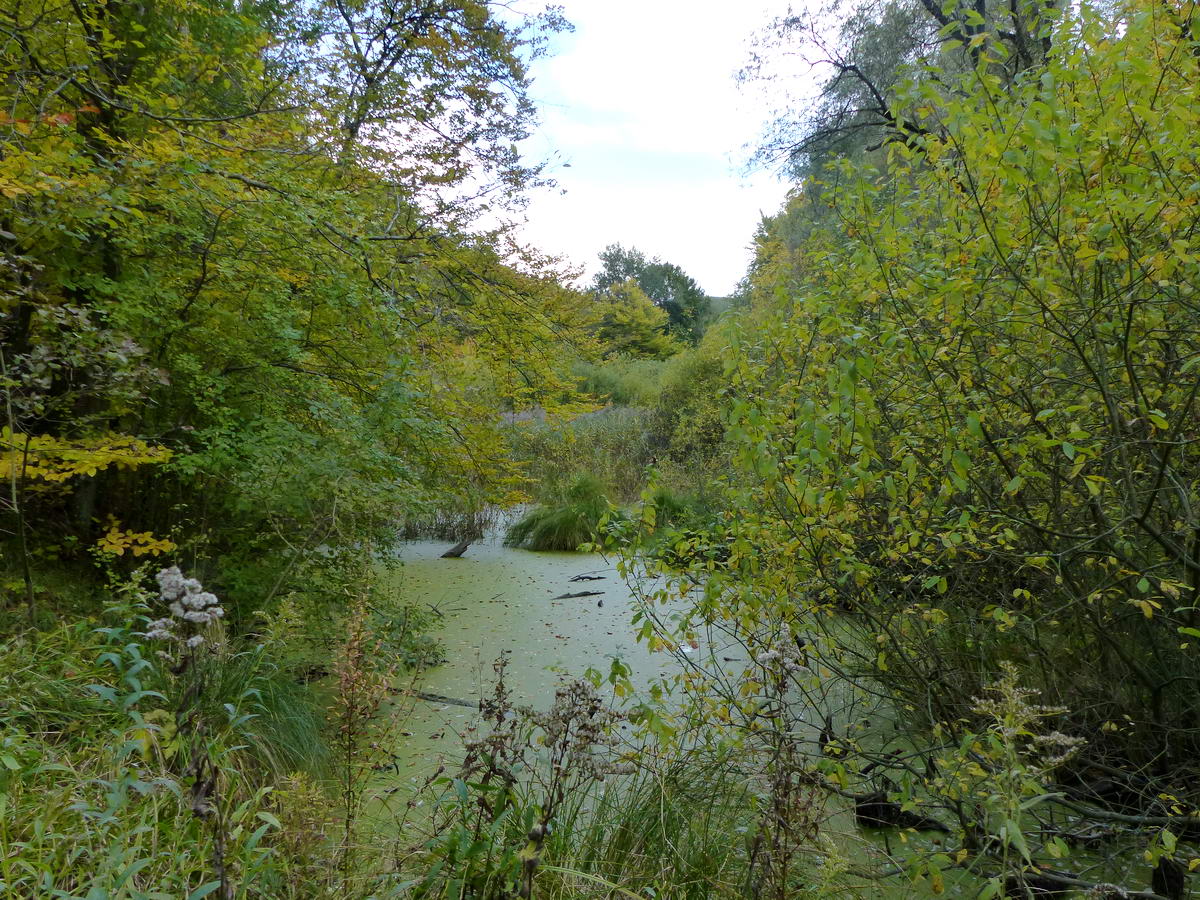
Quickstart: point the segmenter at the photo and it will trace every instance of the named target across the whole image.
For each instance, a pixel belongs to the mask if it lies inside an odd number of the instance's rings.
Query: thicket
[[[161,4],[145,14],[132,4],[8,4],[2,12],[0,63],[4,70],[0,301],[2,346],[4,510],[18,576],[32,555],[85,561],[98,540],[119,553],[170,551],[216,581],[237,616],[312,582],[312,567],[332,576],[328,552],[389,542],[400,523],[466,497],[475,509],[508,497],[517,483],[498,424],[504,410],[554,404],[569,386],[567,348],[577,313],[551,268],[533,254],[496,250],[507,242],[478,224],[482,214],[512,205],[539,174],[521,165],[512,147],[531,123],[524,65],[559,19],[498,19],[483,3]],[[27,578],[19,593],[32,602],[39,588]]]
[[[501,429],[503,413],[570,399],[579,311],[548,260],[516,248],[495,222],[541,177],[514,150],[532,122],[526,67],[547,33],[566,26],[554,11],[528,19],[474,2],[0,4],[0,583],[1,675],[8,698],[0,709],[0,892],[7,896],[366,896],[387,879],[386,845],[357,826],[378,748],[369,741],[396,669],[436,661],[420,611],[396,602],[376,576],[406,526],[454,506],[474,512],[511,499],[522,481]],[[153,573],[176,560],[208,587],[169,598],[153,590]]]
[[[841,159],[796,192],[789,209],[760,233],[743,316],[725,366],[732,471],[724,479],[723,520],[680,543],[672,557],[628,562],[665,574],[673,584],[652,594],[643,617],[647,639],[672,648],[698,640],[741,648],[749,666],[689,660],[679,683],[699,720],[774,763],[830,781],[849,796],[932,810],[957,836],[958,855],[924,851],[904,855],[908,874],[940,886],[948,869],[963,867],[983,878],[988,896],[1087,882],[1062,862],[1073,834],[1140,835],[1159,890],[1192,859],[1200,805],[1194,766],[1200,733],[1196,466],[1197,328],[1197,48],[1193,4],[1135,3],[1037,12],[1038,58],[1014,59],[1015,34],[985,17],[944,13],[941,52],[963,54],[967,64],[907,67],[876,124],[885,137],[882,152]],[[686,615],[672,620],[658,608],[686,597]]]

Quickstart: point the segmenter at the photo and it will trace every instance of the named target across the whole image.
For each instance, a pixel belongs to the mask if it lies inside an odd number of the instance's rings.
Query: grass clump
[[[652,407],[657,401],[661,391],[661,380],[665,365],[665,361],[652,359],[614,359],[601,363],[579,362],[574,368],[582,392],[592,395],[616,406],[641,407]]]
[[[744,833],[754,825],[754,798],[749,782],[734,772],[728,758],[702,759],[692,754],[642,769],[629,779],[607,783],[589,808],[573,808],[554,834],[546,856],[560,862],[543,888],[552,897],[613,896],[596,885],[618,885],[622,891],[641,896],[668,896],[682,900],[740,896],[747,877]]]
[[[508,529],[505,539],[505,545],[533,550],[554,550],[573,551],[597,537],[600,521],[609,511],[609,504],[603,483],[592,475],[577,475],[561,495],[550,502],[534,507]]]

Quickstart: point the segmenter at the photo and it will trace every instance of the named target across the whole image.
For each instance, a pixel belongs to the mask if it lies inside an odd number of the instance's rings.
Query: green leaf
[[[188,894],[187,900],[201,900],[220,888],[222,882],[218,881],[210,881]]]
[[[964,451],[960,449],[955,449],[952,455],[952,465],[955,472],[961,478],[965,480],[971,464],[970,456]]]

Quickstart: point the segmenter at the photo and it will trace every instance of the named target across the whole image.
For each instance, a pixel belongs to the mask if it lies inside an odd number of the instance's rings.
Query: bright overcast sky
[[[767,106],[758,87],[739,89],[733,75],[746,62],[751,36],[788,7],[786,0],[742,0],[726,3],[698,3],[681,0],[562,0],[565,16],[575,27],[574,33],[556,36],[551,56],[533,64],[533,96],[540,109],[541,128],[525,145],[529,158],[550,160],[550,173],[564,193],[541,192],[532,199],[524,232],[528,242],[547,252],[560,254],[594,274],[598,252],[610,243],[622,243],[681,266],[711,295],[728,295],[745,272],[750,256],[748,247],[761,214],[777,212],[787,189],[772,173],[743,174],[746,148],[762,130]]]

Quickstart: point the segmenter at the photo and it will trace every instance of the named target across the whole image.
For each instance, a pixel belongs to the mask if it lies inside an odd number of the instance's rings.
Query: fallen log
[[[413,697],[430,702],[453,705],[474,709],[480,709],[480,702],[473,702],[438,694],[417,690],[398,688],[393,688],[392,692],[400,695]]]
[[[460,558],[474,540],[474,538],[468,538],[458,543],[441,555],[441,558]]]

